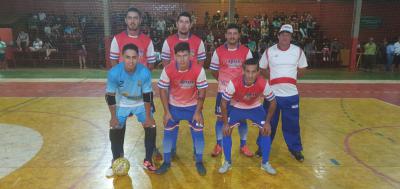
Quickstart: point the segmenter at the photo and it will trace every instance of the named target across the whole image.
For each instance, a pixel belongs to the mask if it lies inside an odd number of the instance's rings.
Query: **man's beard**
[[[140,28],[134,25],[130,25],[129,27],[128,25],[128,29],[131,31],[136,31]]]
[[[228,40],[228,44],[231,45],[235,45],[239,42],[236,40]],[[233,42],[232,43],[232,41],[233,41]]]
[[[179,31],[178,30],[179,34],[184,35],[188,35],[189,31],[185,32]]]

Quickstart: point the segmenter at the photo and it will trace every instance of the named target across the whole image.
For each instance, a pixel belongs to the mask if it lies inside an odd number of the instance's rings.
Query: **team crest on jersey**
[[[249,100],[256,97],[258,95],[255,93],[246,93],[244,96],[244,100]]]
[[[181,80],[179,84],[180,88],[185,89],[193,88],[195,84],[195,82],[190,80]]]
[[[242,65],[242,61],[239,59],[228,59],[227,61],[226,59],[224,63],[227,65],[228,65],[229,68],[240,68]]]
[[[128,97],[129,95],[129,93],[125,92],[121,93],[122,96]]]

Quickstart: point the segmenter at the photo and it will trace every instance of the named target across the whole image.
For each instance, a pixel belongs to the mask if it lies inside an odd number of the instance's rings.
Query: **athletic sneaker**
[[[155,173],[161,175],[159,174],[163,174],[167,172],[171,165],[170,163],[165,163],[165,162],[159,167],[160,168],[156,170]]]
[[[246,156],[249,157],[253,157],[254,155],[249,149],[246,144],[245,146],[244,144],[244,146],[240,148],[240,152]]]
[[[113,173],[112,167],[109,167],[106,171],[105,176],[108,178],[112,178],[114,176]]]
[[[303,162],[304,161],[304,157],[301,151],[294,151],[290,150],[290,152],[295,159],[300,162]]]
[[[149,171],[153,171],[152,172],[156,171],[156,168],[150,161],[144,160],[143,164],[143,168]]]
[[[219,173],[223,174],[224,173],[228,172],[231,168],[231,164],[226,161],[225,161],[223,165],[219,168]]]
[[[220,145],[216,144],[212,153],[211,154],[212,157],[216,157],[221,154],[223,149],[222,148]]]
[[[204,166],[203,162],[197,162],[196,164],[197,172],[200,173],[198,174],[202,176],[206,175],[206,168]]]
[[[261,169],[268,173],[272,175],[275,175],[277,173],[275,169],[271,166],[272,165],[268,163],[270,162],[266,162],[265,164],[261,164]]]

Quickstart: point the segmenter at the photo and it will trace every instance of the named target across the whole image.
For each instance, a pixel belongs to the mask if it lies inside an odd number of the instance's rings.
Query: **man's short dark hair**
[[[240,32],[240,28],[237,24],[233,23],[229,23],[231,24],[228,24],[226,30],[233,29],[237,29],[238,31],[239,32]]]
[[[126,44],[123,48],[123,50],[122,51],[124,55],[126,51],[129,50],[134,50],[137,54],[138,52],[138,48],[135,44],[129,43],[130,44]]]
[[[191,24],[192,22],[192,18],[190,13],[186,12],[183,12],[179,14],[177,18],[177,22],[180,18],[181,17],[188,17]]]
[[[259,70],[259,68],[258,64],[259,60],[255,58],[251,58],[247,60],[246,60],[244,64],[243,63],[243,68],[244,68],[248,65],[256,65],[257,66],[257,70]]]
[[[185,42],[181,42],[177,44],[176,44],[174,48],[175,53],[181,52],[184,51],[188,51],[190,54],[190,48],[189,43]]]
[[[135,12],[139,15],[140,19],[142,16],[142,12],[138,9],[134,7],[130,7],[127,11],[126,17],[127,16],[129,12]]]

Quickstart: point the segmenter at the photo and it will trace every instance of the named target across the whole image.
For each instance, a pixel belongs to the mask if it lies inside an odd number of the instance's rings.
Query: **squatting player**
[[[124,156],[124,149],[123,149],[126,125],[126,121],[130,114],[135,115],[138,120],[142,125],[145,131],[145,144],[146,156],[143,163],[144,168],[150,171],[154,171],[157,169],[153,166],[152,159],[152,154],[155,147],[156,135],[155,121],[151,111],[151,104],[153,101],[153,95],[151,81],[151,72],[143,65],[138,63],[138,47],[133,44],[128,44],[123,47],[122,52],[124,61],[116,65],[108,72],[108,76],[105,96],[111,115],[109,135],[113,157],[113,161],[118,158]],[[106,176],[109,177],[114,176],[111,168],[107,170]]]
[[[223,149],[225,157],[225,161],[218,171],[221,173],[225,173],[231,169],[231,151],[232,143],[231,134],[233,127],[238,126],[241,120],[249,119],[254,123],[252,124],[259,128],[259,144],[262,151],[262,159],[261,168],[269,174],[276,174],[276,171],[269,162],[269,156],[271,145],[271,137],[270,139],[271,129],[270,122],[276,108],[276,103],[274,95],[267,81],[260,76],[259,73],[258,63],[256,59],[248,59],[243,66],[243,75],[235,78],[229,82],[222,96],[221,108],[224,125],[223,131],[224,135],[223,140]],[[261,99],[264,99],[270,102],[268,113],[266,113],[261,103]],[[228,115],[227,105],[230,100],[231,109]]]
[[[163,140],[164,158],[164,162],[156,172],[158,174],[163,174],[170,168],[171,162],[171,152],[173,145],[177,140],[179,124],[180,120],[187,120],[189,123],[194,147],[194,151],[196,163],[196,167],[199,175],[205,175],[206,173],[202,158],[204,149],[203,120],[202,109],[206,94],[206,89],[208,85],[204,68],[200,65],[190,61],[190,50],[189,43],[181,42],[174,47],[175,57],[175,63],[167,65],[163,70],[158,83],[158,87],[160,88],[160,96],[164,110],[164,136]]]

